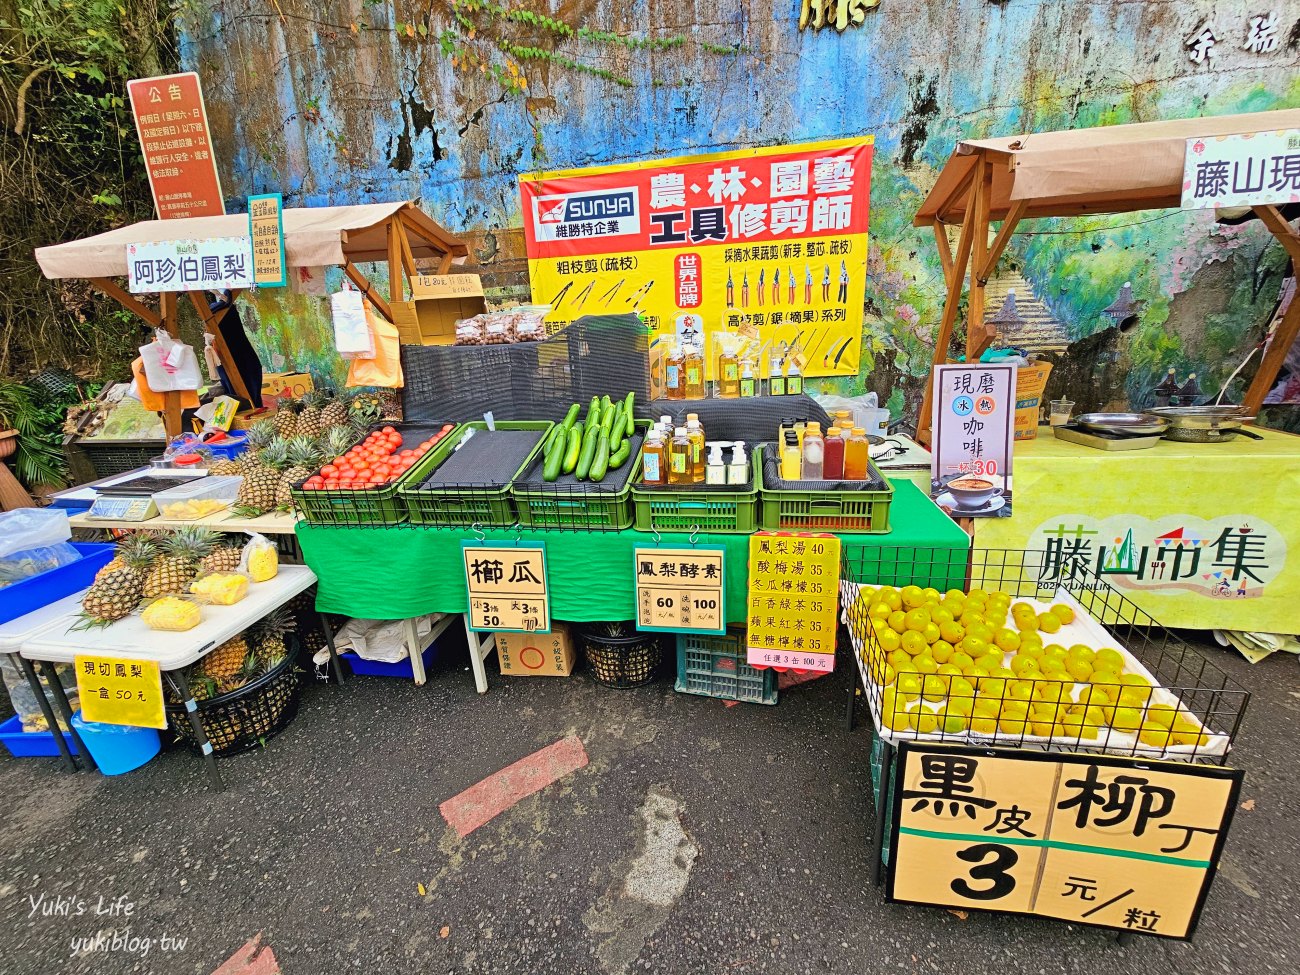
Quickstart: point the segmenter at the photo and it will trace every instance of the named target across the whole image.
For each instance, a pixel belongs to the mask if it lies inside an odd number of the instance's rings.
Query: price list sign
[[[463,542],[463,556],[468,595],[470,628],[477,631],[536,632],[547,633],[551,629],[544,545],[486,547],[474,542]]]
[[[751,536],[748,566],[747,661],[751,666],[829,672],[833,669],[839,592],[840,538],[829,534],[761,533]]]
[[[166,727],[160,669],[157,662],[86,655],[76,655],[74,662],[81,711],[86,721],[162,729]]]
[[[634,552],[636,575],[637,626],[639,630],[722,634],[726,632],[724,597],[724,550],[719,548],[668,549],[664,548],[636,548]]]
[[[1242,778],[1240,771],[1217,767],[1140,761],[1115,757],[924,745],[903,741],[899,752],[887,894],[893,901],[1036,915],[1081,924],[1178,939],[1191,937],[1223,847]]]
[[[251,240],[254,283],[259,287],[284,287],[287,281],[282,212],[283,207],[282,194],[249,195],[248,200],[249,232]]]
[[[961,517],[1010,517],[1012,497],[1012,454],[1014,439],[1016,365],[940,365],[933,368],[934,389],[932,423],[933,436],[931,496],[948,514]]]

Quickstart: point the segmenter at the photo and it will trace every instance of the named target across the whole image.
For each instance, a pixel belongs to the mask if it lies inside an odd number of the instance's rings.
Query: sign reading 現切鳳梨
[[[462,546],[469,607],[469,625],[473,630],[548,633],[551,628],[548,587],[544,545],[540,543],[515,546],[492,546],[466,540]]]
[[[1185,157],[1183,187],[1181,204],[1183,208],[1231,207],[1278,204],[1300,201],[1300,129],[1284,130],[1188,139]]]
[[[257,287],[283,287],[287,282],[287,277],[283,225],[283,201],[281,193],[249,196],[248,201],[249,231],[252,258],[254,282]]]
[[[725,550],[720,548],[697,548],[681,549],[638,547],[634,550],[637,614],[637,629],[645,631],[689,632],[719,634],[726,633],[724,573]]]
[[[159,220],[225,215],[225,208],[199,78],[193,71],[179,74],[131,80],[127,85],[133,115]]]
[[[829,672],[834,668],[839,599],[840,539],[833,534],[761,532],[750,537],[748,568],[747,661],[751,666]]]
[[[133,243],[127,246],[128,284],[131,293],[149,293],[195,291],[207,289],[245,289],[254,286],[253,260],[250,238],[246,236]]]
[[[1141,761],[1113,757],[902,743],[897,760],[887,890],[889,900],[949,907],[1027,914],[1170,938],[1188,938],[1193,933],[1225,841],[1242,778],[1240,771],[1203,765]]]
[[[796,361],[804,377],[858,374],[866,269],[872,138],[864,138],[736,151],[519,177],[530,280],[535,299],[552,305],[546,328],[555,330],[584,315],[640,312],[657,336],[701,339],[707,378],[714,378],[718,335],[729,335],[740,358],[770,358],[773,351],[789,365]]]
[[[167,726],[164,708],[160,671],[158,662],[86,655],[75,655],[74,665],[81,711],[86,721],[162,729]]]
[[[932,457],[931,497],[948,513],[965,517],[991,516],[1007,518],[1011,514],[1016,375],[1016,365],[938,365],[933,368]]]

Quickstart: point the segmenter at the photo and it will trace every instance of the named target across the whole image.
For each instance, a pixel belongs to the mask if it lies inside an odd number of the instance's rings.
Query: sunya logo
[[[636,217],[636,195],[634,189],[628,188],[594,193],[571,194],[541,198],[537,200],[538,222],[542,224],[553,224],[570,223],[591,220],[616,220]]]

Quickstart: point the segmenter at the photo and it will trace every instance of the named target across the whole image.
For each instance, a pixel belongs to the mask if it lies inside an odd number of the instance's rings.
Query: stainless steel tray
[[[1160,417],[1144,413],[1098,412],[1084,414],[1075,418],[1075,422],[1086,429],[1108,433],[1144,436],[1161,435],[1169,425],[1169,421]]]

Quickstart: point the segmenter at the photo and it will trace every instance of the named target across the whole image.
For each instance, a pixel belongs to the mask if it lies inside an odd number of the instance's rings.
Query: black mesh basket
[[[260,747],[290,724],[297,713],[300,682],[296,665],[297,641],[291,639],[286,659],[272,670],[235,691],[197,702],[199,718],[216,755],[231,755]],[[196,754],[201,750],[183,704],[169,703],[166,708],[169,726]]]
[[[588,667],[594,679],[604,686],[621,689],[643,686],[653,681],[662,659],[663,651],[662,644],[657,634],[635,632],[633,622],[619,623],[589,624],[580,628],[579,635]]]

